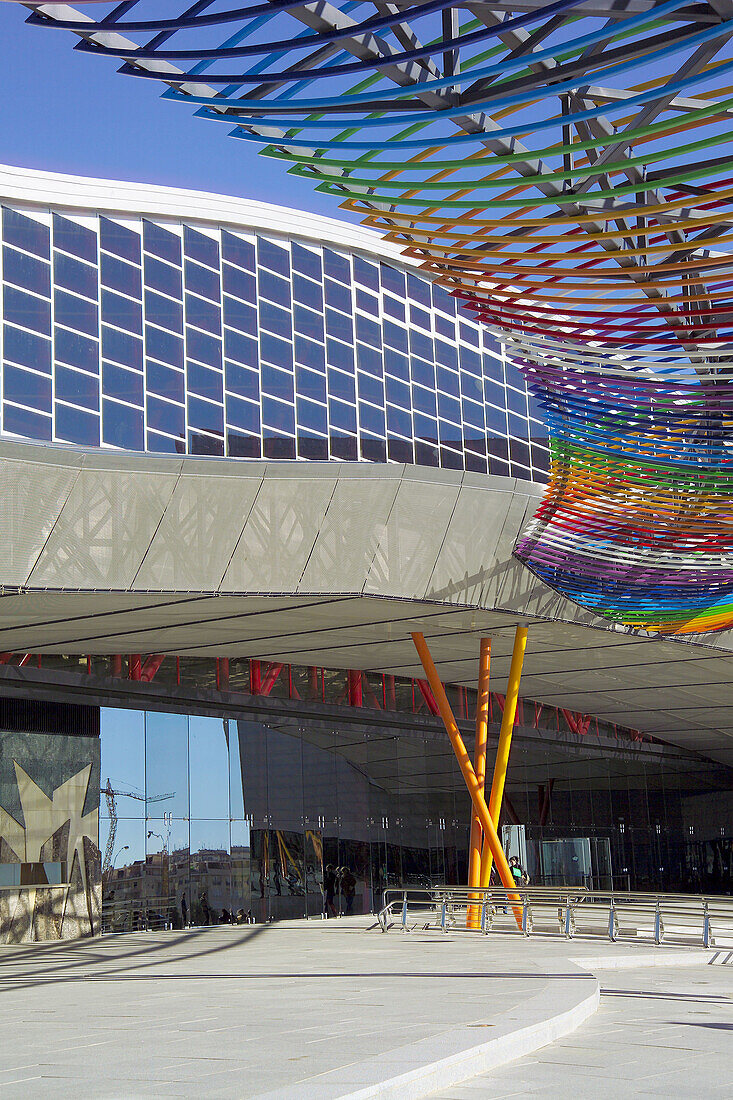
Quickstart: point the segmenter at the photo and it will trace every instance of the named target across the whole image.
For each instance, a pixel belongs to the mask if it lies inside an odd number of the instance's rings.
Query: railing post
[[[482,934],[486,934],[486,898],[485,893],[482,897],[481,907],[480,928]]]
[[[703,901],[703,945],[706,949],[714,945],[714,939],[713,939],[709,912],[708,901]]]
[[[445,934],[446,930],[446,912],[447,908],[445,898],[444,898],[442,903],[441,914],[441,929]]]
[[[618,928],[615,908],[613,900],[611,900],[609,914],[608,934],[611,941],[616,942],[618,938]]]
[[[664,931],[659,899],[657,899],[655,915],[654,936],[655,945],[661,945],[663,937]]]
[[[529,934],[528,919],[528,899],[525,893],[522,897],[522,931],[526,938]]]
[[[407,910],[408,906],[407,897],[407,892],[405,891],[403,895],[402,918],[402,926],[403,930],[406,930],[407,924]]]
[[[572,938],[572,913],[570,896],[566,898],[565,926],[564,933],[566,938]]]

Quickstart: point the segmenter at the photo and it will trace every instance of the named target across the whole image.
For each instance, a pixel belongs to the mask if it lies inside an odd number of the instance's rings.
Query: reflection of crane
[[[103,875],[110,871],[112,864],[112,858],[116,835],[118,819],[116,803],[116,797],[129,797],[143,802],[147,804],[163,801],[173,797],[173,793],[169,793],[148,797],[128,791],[114,790],[109,777],[104,791],[108,808],[110,824],[102,868]]]

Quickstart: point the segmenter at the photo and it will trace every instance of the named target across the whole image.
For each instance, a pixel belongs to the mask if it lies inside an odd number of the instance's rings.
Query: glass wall
[[[435,719],[411,715],[375,723],[349,711],[314,713],[233,719],[107,709],[101,711],[102,783],[116,793],[103,794],[100,831],[102,851],[117,817],[111,863],[104,875],[105,894],[120,904],[154,906],[162,898],[178,922],[210,923],[238,918],[261,921],[323,914],[325,878],[336,873],[335,909],[357,913],[372,911],[386,887],[465,881],[470,805],[445,733]],[[514,736],[505,798],[505,843],[519,856],[533,883],[606,888],[730,892],[733,888],[733,770],[667,746],[590,738],[585,741],[518,727]],[[489,760],[495,749],[499,723],[491,723]]]
[[[498,342],[445,292],[415,272],[380,263],[377,256],[364,256],[304,240],[269,238],[252,232],[36,209],[23,211],[2,208],[2,431],[24,438],[149,451],[290,459],[393,461],[543,479],[548,465],[547,432],[519,371],[506,359]]]

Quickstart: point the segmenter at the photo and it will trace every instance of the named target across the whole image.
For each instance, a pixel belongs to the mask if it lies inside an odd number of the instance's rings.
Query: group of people
[[[218,916],[215,910],[210,908],[206,891],[202,891],[199,896],[198,907],[198,913],[193,915],[197,917],[196,923],[204,925],[219,924],[245,924],[256,923],[251,909],[245,911],[244,908],[239,908],[236,912],[223,908]],[[181,896],[180,904],[182,927],[185,928],[189,926],[187,897],[185,891]]]
[[[335,867],[331,863],[325,866],[323,878],[323,914],[326,918],[339,916],[336,899],[340,894],[342,901],[342,915],[350,915],[353,911],[357,880],[349,867]]]

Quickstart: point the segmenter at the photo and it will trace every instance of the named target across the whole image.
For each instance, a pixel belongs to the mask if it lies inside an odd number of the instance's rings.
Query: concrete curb
[[[501,1032],[486,1042],[475,1045],[471,1027],[461,1026],[435,1037],[389,1051],[380,1057],[342,1067],[297,1084],[260,1095],[256,1100],[416,1100],[502,1066],[570,1034],[596,1012],[600,999],[599,984],[592,975],[579,973],[573,977],[581,981],[582,995],[571,1004],[555,1014],[546,1015],[548,1004],[547,994],[539,995],[518,1010],[526,1017],[536,1016],[532,1023],[517,1027],[516,1009],[495,1027]]]

